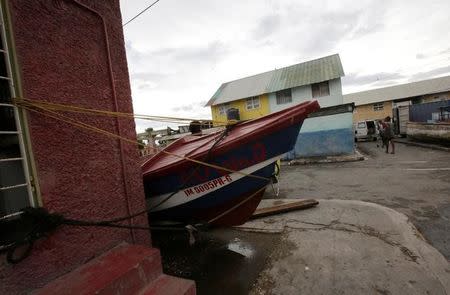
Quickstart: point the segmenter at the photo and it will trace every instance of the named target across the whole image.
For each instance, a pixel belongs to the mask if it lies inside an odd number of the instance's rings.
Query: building
[[[119,4],[119,0],[97,1],[84,0],[54,1],[0,0],[0,60],[0,217],[16,212],[25,206],[43,207],[51,212],[58,212],[69,218],[85,220],[108,220],[115,217],[126,216],[145,209],[145,202],[134,121],[130,118],[100,117],[79,113],[63,113],[68,118],[85,123],[132,140],[130,144],[84,129],[80,129],[67,121],[52,117],[46,111],[19,107],[14,103],[13,98],[19,98],[119,112],[133,113]],[[159,256],[157,249],[151,249],[150,232],[141,230],[94,227],[60,226],[54,231],[34,242],[29,257],[14,265],[7,264],[4,252],[0,253],[0,294],[25,294],[42,287],[61,276],[70,273],[83,264],[125,242],[148,252],[154,253],[155,263],[146,267],[161,272],[161,266],[156,263]],[[110,279],[111,271],[106,267],[91,269],[91,274],[101,275],[101,280],[94,280],[98,287]],[[140,215],[121,224],[127,225],[148,226],[146,215]],[[73,281],[64,281],[65,294],[78,293],[71,288]],[[128,263],[117,258],[114,262],[115,272]],[[127,273],[131,288],[137,274]],[[13,234],[20,233],[24,224],[19,223]],[[46,288],[47,294],[57,293]],[[92,281],[89,290],[94,294]],[[1,235],[9,234],[2,229]]]
[[[341,78],[345,74],[338,54],[332,55],[240,79],[222,84],[206,105],[211,107],[213,121],[220,123],[227,121],[227,109],[238,109],[239,119],[244,120],[260,117],[289,107],[307,100],[317,99],[322,108],[330,108],[323,115],[306,120],[301,130],[298,143],[293,152],[289,154],[287,158],[299,157],[322,156],[354,153],[351,115],[352,108],[346,107],[339,107],[343,102]]]
[[[342,104],[342,95],[341,78],[344,74],[340,60],[339,55],[333,55],[282,68],[233,81],[222,84],[206,105],[211,107],[213,121],[220,122],[226,121],[226,111],[230,108],[235,108],[239,110],[240,120],[245,120],[260,117],[310,99],[317,99],[322,107],[326,107],[335,105]]]
[[[436,78],[420,81],[376,89],[353,93],[344,95],[344,103],[355,103],[355,109],[353,118],[354,122],[365,120],[383,119],[387,116],[395,117],[392,110],[400,106],[438,101],[450,100],[450,76]]]

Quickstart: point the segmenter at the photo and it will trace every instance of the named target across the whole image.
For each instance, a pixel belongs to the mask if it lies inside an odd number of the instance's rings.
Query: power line
[[[134,20],[142,14],[153,6],[158,2],[161,0],[157,0],[151,4],[135,16],[129,20],[124,24],[123,23],[123,27],[125,26]]]

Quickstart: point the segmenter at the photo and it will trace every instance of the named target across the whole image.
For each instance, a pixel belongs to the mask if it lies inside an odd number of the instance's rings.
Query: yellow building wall
[[[264,94],[259,96],[260,104],[259,108],[253,109],[248,110],[246,106],[246,99],[242,99],[230,102],[230,108],[234,108],[239,109],[240,120],[247,120],[261,117],[269,114],[269,102],[268,95]],[[226,118],[226,114],[219,114],[219,105],[211,106],[212,117],[215,126],[228,122]]]
[[[392,117],[392,101],[387,101],[383,102],[383,110],[378,111],[374,111],[374,107],[373,109],[374,104],[371,104],[356,106],[354,111],[353,114],[353,122],[363,121],[364,120],[368,120],[383,119],[388,116]]]

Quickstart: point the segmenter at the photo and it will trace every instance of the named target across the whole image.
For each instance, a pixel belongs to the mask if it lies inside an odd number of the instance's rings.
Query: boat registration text
[[[190,196],[201,193],[206,192],[225,185],[230,183],[234,180],[232,178],[229,174],[226,175],[196,186],[185,189],[184,192],[186,196]]]

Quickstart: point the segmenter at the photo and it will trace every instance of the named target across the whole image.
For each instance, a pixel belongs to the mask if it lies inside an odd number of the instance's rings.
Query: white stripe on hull
[[[187,188],[180,190],[159,206],[150,211],[153,212],[157,212],[172,207],[178,206],[192,201],[224,187],[234,182],[247,176],[237,173],[231,173],[215,179]],[[277,156],[239,171],[246,174],[250,174],[265,167],[266,166],[271,164],[278,160],[281,156]],[[156,197],[147,198],[147,206],[151,207],[161,202],[171,194],[174,192],[170,192]]]

